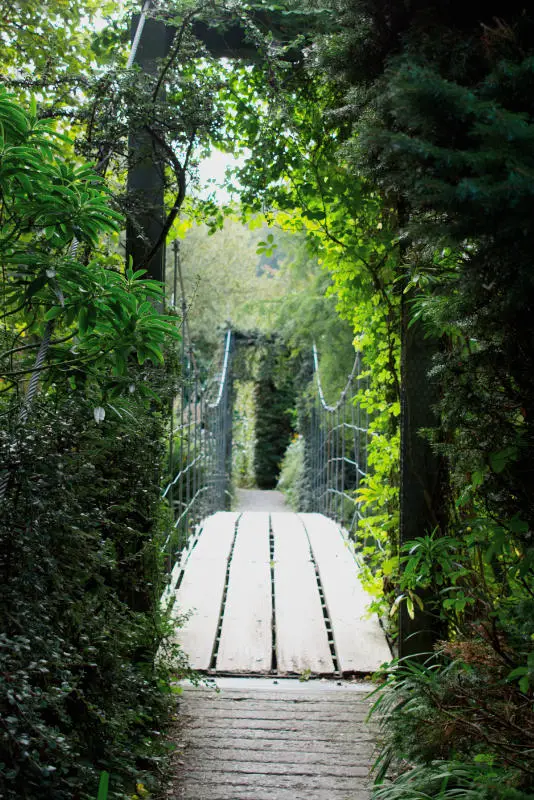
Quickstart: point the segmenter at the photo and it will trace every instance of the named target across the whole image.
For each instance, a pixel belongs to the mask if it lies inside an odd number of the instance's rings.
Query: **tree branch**
[[[173,206],[168,214],[159,237],[140,266],[142,268],[147,265],[165,241],[174,221],[176,218],[185,199],[186,193],[186,170],[189,163],[196,135],[196,128],[191,134],[183,166],[180,162],[171,147],[158,132],[146,125],[146,129],[156,143],[166,155],[175,173],[178,184],[178,191]]]

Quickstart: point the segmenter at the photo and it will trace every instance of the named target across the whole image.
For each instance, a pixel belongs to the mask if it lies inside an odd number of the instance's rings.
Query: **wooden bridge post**
[[[417,322],[410,324],[409,304],[410,294],[403,295],[402,308],[401,384],[401,471],[400,494],[400,546],[416,538],[428,535],[435,531],[439,536],[445,531],[447,514],[446,475],[443,460],[433,451],[429,442],[421,434],[421,429],[435,428],[440,424],[434,409],[438,399],[438,385],[429,376],[437,346],[435,340],[427,338],[421,324]],[[422,610],[414,602],[413,617],[409,615],[406,603],[401,603],[399,622],[399,657],[403,658],[420,656],[424,661],[432,651],[436,641],[446,635],[440,620],[432,611],[435,599],[429,591],[416,591],[425,606]]]
[[[127,188],[131,210],[127,224],[126,239],[126,251],[127,263],[131,257],[134,269],[142,268],[147,269],[149,278],[164,282],[165,278],[165,243],[161,240],[165,218],[164,209],[164,161],[150,133],[141,126],[131,129],[129,145],[129,164]],[[135,60],[145,74],[155,78],[158,73],[158,62],[169,54],[171,44],[176,30],[168,27],[161,21],[147,17],[139,43]],[[139,15],[134,15],[132,22],[132,40],[137,28]]]

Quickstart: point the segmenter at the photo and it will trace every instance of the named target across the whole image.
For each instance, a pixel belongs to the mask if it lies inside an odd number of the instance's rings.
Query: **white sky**
[[[245,155],[237,158],[227,153],[213,149],[210,156],[201,162],[198,169],[199,177],[200,190],[193,193],[203,198],[207,197],[210,194],[214,195],[216,202],[223,203],[230,202],[232,198],[230,193],[225,189],[225,172],[227,167],[244,166]]]

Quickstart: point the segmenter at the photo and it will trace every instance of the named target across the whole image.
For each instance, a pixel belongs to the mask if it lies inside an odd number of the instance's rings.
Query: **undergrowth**
[[[459,638],[453,642],[443,642],[425,664],[406,660],[394,664],[381,687],[371,713],[380,723],[380,754],[374,765],[375,781],[373,800],[485,800],[529,800],[534,797],[534,729],[531,698],[511,676],[507,657],[496,653],[491,643],[474,630],[471,638]]]
[[[0,795],[7,800],[95,800],[101,771],[110,772],[109,800],[130,797],[139,781],[151,790],[164,766],[167,746],[161,732],[171,705],[170,673],[184,675],[188,669],[181,651],[168,645],[165,658],[155,658],[158,649],[164,652],[169,630],[165,612],[160,610],[162,571],[160,546],[170,521],[160,498],[163,422],[160,414],[132,401],[117,414],[110,413],[101,425],[95,424],[91,403],[79,392],[61,400],[40,400],[27,426],[20,427],[12,416],[0,432],[0,460],[10,473],[9,490],[3,504],[0,528],[0,579],[2,586],[0,622]]]

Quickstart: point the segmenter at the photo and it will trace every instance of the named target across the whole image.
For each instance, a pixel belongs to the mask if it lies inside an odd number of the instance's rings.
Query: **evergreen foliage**
[[[260,359],[258,374],[254,388],[256,432],[254,464],[257,485],[261,489],[274,489],[277,483],[283,458],[293,429],[291,413],[295,403],[294,387],[290,376],[285,373],[280,362],[280,346],[275,343],[266,345]]]
[[[428,336],[441,337],[443,349],[435,358],[431,375],[440,385],[439,413],[442,430],[427,431],[437,452],[447,456],[452,478],[451,518],[444,539],[427,529],[400,553],[403,570],[397,602],[416,604],[432,595],[434,614],[441,618],[452,641],[438,652],[438,665],[403,680],[410,667],[401,665],[386,693],[388,715],[384,722],[389,750],[403,774],[374,792],[380,799],[412,796],[451,797],[523,796],[532,789],[527,719],[517,726],[518,739],[507,724],[530,705],[532,648],[531,601],[534,584],[532,566],[532,374],[533,340],[530,320],[534,300],[532,278],[532,114],[531,81],[534,30],[531,16],[518,4],[467,9],[454,2],[438,9],[434,3],[415,3],[395,17],[381,2],[342,2],[345,32],[324,42],[320,57],[345,90],[345,104],[332,111],[354,126],[341,151],[356,175],[364,177],[403,212],[396,225],[404,256],[398,272],[411,299],[411,325],[421,324]],[[427,736],[430,719],[440,739]]]
[[[152,732],[167,716],[170,696],[166,666],[153,660],[166,634],[165,615],[158,610],[162,588],[160,547],[169,523],[160,499],[162,418],[133,402],[129,416],[106,420],[101,426],[92,420],[91,402],[76,392],[59,402],[39,401],[29,428],[3,429],[1,440],[1,463],[13,472],[9,491],[4,501],[0,531],[2,602],[0,611],[1,649],[0,711],[2,719],[0,790],[5,800],[95,798],[100,769],[111,772],[110,798],[130,797],[128,790],[140,779],[149,787],[164,751]],[[183,671],[183,659],[174,666]]]

